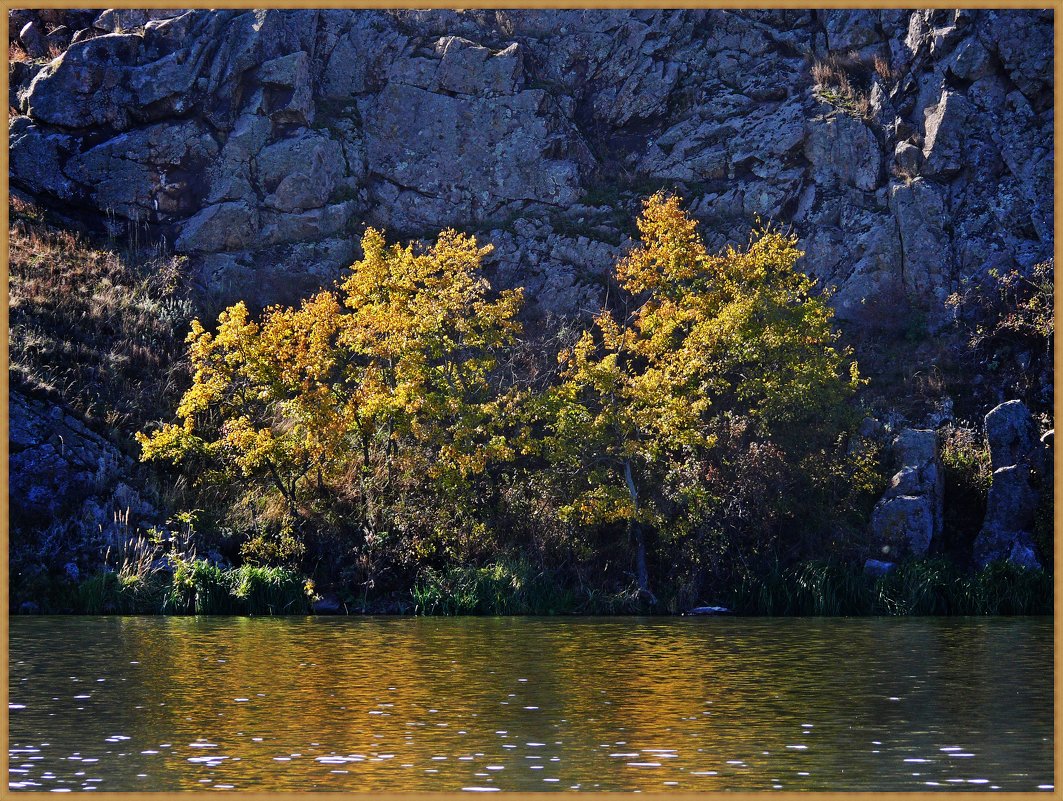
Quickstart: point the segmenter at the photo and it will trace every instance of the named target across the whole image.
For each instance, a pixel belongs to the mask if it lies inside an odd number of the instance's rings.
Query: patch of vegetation
[[[992,482],[992,470],[988,448],[981,432],[969,427],[950,424],[939,432],[940,456],[945,478],[943,547],[950,552],[968,554],[985,517],[988,492]]]
[[[132,434],[172,408],[187,377],[184,334],[193,312],[183,258],[152,256],[97,247],[72,232],[50,228],[33,208],[12,199],[10,236],[9,309],[10,332],[9,373],[13,386],[31,394],[59,401],[93,427],[132,449]]]
[[[867,119],[871,117],[871,108],[869,92],[869,71],[856,53],[844,54],[832,54],[823,59],[817,60],[812,64],[811,73],[814,84],[814,95],[819,99],[859,119]]]
[[[205,489],[225,486],[233,492],[229,520],[246,534],[241,553],[247,563],[304,568],[339,550],[349,565],[349,585],[383,592],[416,578],[421,608],[501,610],[503,587],[520,609],[564,606],[537,583],[485,557],[500,550],[527,553],[526,537],[557,566],[576,556],[580,567],[601,574],[590,586],[612,598],[636,583],[641,601],[657,602],[648,576],[659,576],[664,603],[677,609],[709,582],[725,580],[708,556],[763,560],[784,546],[790,554],[816,549],[828,531],[835,548],[873,481],[877,461],[848,441],[858,416],[850,401],[861,380],[848,350],[840,346],[827,302],[797,267],[796,239],[771,230],[755,231],[748,248],[711,255],[676,197],[658,193],[648,200],[638,226],[642,243],[616,265],[620,300],[551,359],[559,366],[548,382],[522,380],[512,366],[526,348],[517,318],[521,291],[494,293],[482,273],[483,249],[472,238],[450,231],[424,247],[390,245],[371,228],[362,240],[363,256],[342,284],[314,295],[297,308],[271,307],[256,321],[242,302],[223,312],[216,333],[194,320],[188,340],[194,380],[176,408],[178,421],[138,436],[145,458],[177,463]],[[221,578],[204,565],[181,564],[169,604],[178,609],[226,608]],[[676,565],[677,550],[692,561]]]
[[[426,615],[452,615],[471,614],[504,615],[508,614],[547,615],[575,612],[581,604],[574,591],[565,587],[550,572],[536,569],[528,562],[520,559],[508,562],[498,561],[482,567],[451,566],[440,570],[429,567],[423,570],[412,590],[416,613]]]
[[[835,327],[828,301],[800,271],[795,238],[771,229],[755,230],[747,247],[712,254],[678,199],[658,192],[637,221],[638,244],[616,265],[608,304],[585,329],[540,339],[526,337],[519,323],[520,291],[496,293],[483,274],[484,249],[471,237],[449,231],[430,244],[392,245],[371,228],[348,278],[293,307],[273,306],[256,317],[241,303],[223,312],[214,331],[193,320],[185,354],[180,331],[191,311],[179,260],[128,259],[47,227],[27,213],[16,215],[12,249],[12,367],[25,390],[56,397],[102,428],[138,433],[144,457],[174,465],[183,509],[211,509],[210,514],[178,513],[171,526],[237,563],[230,569],[158,537],[131,541],[87,579],[25,572],[19,592],[52,594],[41,606],[99,613],[306,614],[319,586],[353,609],[372,610],[384,599],[410,599],[421,614],[523,614],[680,612],[714,597],[748,614],[949,614],[1044,609],[1045,576],[1000,566],[967,576],[942,560],[906,564],[874,581],[857,569],[868,513],[886,478],[876,449],[853,433],[863,414],[855,400],[864,379]],[[972,432],[956,428],[943,441],[948,506],[953,510],[948,537],[966,542],[984,506],[986,455]],[[1003,329],[1044,338],[1044,289],[1017,302],[1030,314]],[[927,396],[946,391],[945,378],[926,372]],[[152,354],[128,365],[137,341]],[[153,428],[143,421],[163,417],[173,421]]]
[[[1052,414],[1052,396],[1044,391],[1053,368],[1054,299],[1054,263],[1050,261],[1036,265],[1028,272],[1013,269],[1005,272],[991,270],[983,281],[968,281],[946,301],[956,314],[956,326],[966,342],[963,363],[969,375],[986,374],[994,378],[993,384],[1003,389],[1009,396],[1022,399],[1033,411],[1048,415]]]
[[[857,566],[828,562],[809,562],[747,578],[730,596],[730,603],[738,613],[758,615],[876,615],[899,616],[941,615],[1045,615],[1053,613],[1053,584],[1051,575],[1044,571],[1020,567],[1006,562],[993,563],[974,573],[968,573],[946,559],[934,558],[900,563],[884,576],[869,577]]]

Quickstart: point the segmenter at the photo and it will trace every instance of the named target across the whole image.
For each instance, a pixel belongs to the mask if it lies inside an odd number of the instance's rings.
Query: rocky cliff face
[[[11,186],[75,217],[119,230],[138,225],[194,259],[200,285],[222,299],[286,300],[335,275],[353,260],[359,228],[371,223],[403,236],[429,235],[448,224],[476,232],[495,244],[496,281],[526,287],[532,314],[571,314],[596,308],[605,296],[603,277],[624,245],[639,197],[662,185],[681,192],[716,244],[745,239],[757,216],[795,226],[807,255],[805,268],[838,291],[833,300],[841,318],[864,327],[895,323],[905,308],[919,309],[933,324],[945,318],[944,298],[965,278],[1046,260],[1052,253],[1052,15],[1051,11],[643,11],[205,11],[11,12],[11,32],[30,56],[59,56],[12,65],[13,102],[21,112],[10,124]]]

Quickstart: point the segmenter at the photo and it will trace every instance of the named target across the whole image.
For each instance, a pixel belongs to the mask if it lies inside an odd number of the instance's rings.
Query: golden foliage
[[[654,493],[693,460],[704,472],[712,462],[721,430],[737,418],[751,421],[749,436],[790,445],[808,427],[824,427],[861,381],[848,352],[837,347],[830,306],[814,290],[814,282],[795,268],[800,255],[795,238],[770,230],[757,232],[745,250],[729,248],[721,255],[709,255],[692,220],[681,210],[678,199],[659,193],[647,200],[639,225],[642,243],[617,265],[617,281],[632,297],[635,308],[620,320],[607,310],[598,315],[594,332],[585,332],[574,348],[562,354],[563,380],[545,400],[552,431],[544,443],[548,461],[569,465],[574,474],[583,469],[583,490],[564,511],[578,521],[597,524],[635,519],[660,525],[663,510],[653,502]],[[688,503],[704,502],[705,481],[694,481],[683,492]]]
[[[295,308],[270,307],[256,323],[242,302],[221,313],[216,333],[208,332],[197,319],[187,339],[194,379],[177,409],[180,422],[139,437],[145,460],[159,458],[175,461],[199,454],[232,478],[263,478],[280,492],[295,515],[309,478],[319,490],[357,476],[356,491],[367,511],[380,487],[397,472],[434,480],[458,481],[508,453],[505,443],[491,427],[503,398],[490,383],[496,351],[509,345],[520,330],[515,318],[521,302],[520,291],[509,291],[490,301],[488,283],[480,274],[482,257],[489,252],[470,237],[446,230],[426,252],[385,243],[382,233],[369,228],[362,241],[364,255],[338,289],[322,291]]]

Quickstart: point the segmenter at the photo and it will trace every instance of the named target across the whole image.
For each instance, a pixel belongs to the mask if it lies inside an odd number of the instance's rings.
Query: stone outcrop
[[[879,558],[869,567],[882,572],[882,564],[904,558],[925,556],[935,538],[939,537],[943,527],[944,475],[938,453],[937,434],[934,430],[904,429],[894,439],[893,448],[899,468],[882,497],[873,510],[870,523],[870,536],[872,555]]]
[[[427,236],[451,224],[495,243],[494,265],[507,282],[540,288],[529,314],[562,315],[593,311],[602,301],[609,260],[588,264],[587,252],[605,259],[622,250],[641,196],[660,185],[681,191],[714,245],[745,241],[756,216],[796,226],[810,273],[838,289],[833,300],[841,318],[859,325],[904,325],[905,309],[918,309],[935,329],[945,318],[944,300],[963,279],[1046,260],[1052,253],[1052,16],[1050,11],[540,10],[512,11],[108,10],[101,13],[44,9],[12,11],[10,31],[33,60],[11,65],[12,99],[22,113],[11,124],[11,182],[14,189],[99,224],[142,226],[194,259],[202,288],[230,299],[286,300],[335,276],[356,255],[353,244],[364,224],[383,226],[396,236]],[[847,99],[814,81],[812,66],[832,59],[857,95]]]
[[[1026,405],[1016,400],[999,405],[987,414],[985,420],[986,435],[993,471],[984,524],[974,543],[974,557],[977,564],[982,565],[999,560],[1006,560],[1021,566],[1040,567],[1031,533],[1040,498],[1040,488],[1043,484],[1051,490],[1051,481],[1044,482],[1051,452],[1039,436],[1038,428]]]
[[[130,518],[145,524],[157,518],[157,511],[127,482],[134,469],[132,459],[119,451],[113,444],[58,407],[11,390],[9,401],[9,497],[12,533],[11,567],[13,571],[96,569],[106,550],[130,533],[123,522]]]

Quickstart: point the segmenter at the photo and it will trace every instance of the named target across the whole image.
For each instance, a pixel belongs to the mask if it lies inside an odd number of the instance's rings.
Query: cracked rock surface
[[[569,315],[591,310],[605,298],[602,277],[629,236],[640,197],[661,186],[681,192],[715,245],[745,240],[757,217],[794,225],[806,253],[805,268],[836,291],[834,302],[842,321],[873,326],[891,318],[898,299],[924,312],[932,327],[945,318],[944,300],[964,279],[1043,261],[1052,253],[1052,12],[1014,10],[658,11],[116,10],[93,13],[51,10],[11,11],[11,34],[36,61],[11,65],[12,99],[22,113],[10,125],[12,187],[91,222],[145,227],[197,261],[202,288],[227,300],[284,301],[334,276],[354,258],[358,232],[366,223],[386,227],[393,236],[429,236],[447,225],[474,231],[496,244],[495,267],[505,282],[529,286],[534,314]],[[50,36],[59,57],[45,62],[43,30]],[[814,78],[814,65],[833,62],[834,73]]]

